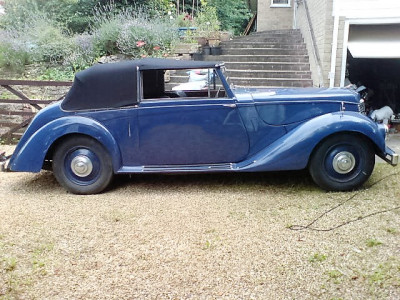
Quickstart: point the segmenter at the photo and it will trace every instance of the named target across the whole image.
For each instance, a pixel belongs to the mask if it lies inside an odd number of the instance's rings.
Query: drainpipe
[[[297,11],[298,5],[297,1],[293,1],[294,8],[293,19],[293,29],[297,29]]]
[[[330,83],[330,88],[334,87],[335,81],[336,65],[337,47],[338,43],[339,23],[339,15],[335,14],[334,18],[333,37],[332,45],[331,62],[331,67],[329,75]]]

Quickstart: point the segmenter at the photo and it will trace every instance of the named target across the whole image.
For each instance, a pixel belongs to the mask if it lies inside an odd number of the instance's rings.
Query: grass
[[[382,245],[382,244],[383,243],[378,240],[374,238],[369,238],[371,239],[367,239],[366,244],[369,247],[373,247],[377,246]]]
[[[330,280],[331,280],[336,284],[340,284],[343,274],[338,270],[330,270],[326,272],[326,273]]]
[[[395,228],[387,228],[386,231],[387,232],[394,235],[398,234],[400,232]]]
[[[24,298],[24,296],[31,288],[33,284],[42,278],[47,275],[46,266],[46,262],[49,253],[53,248],[53,244],[49,243],[40,243],[31,250],[24,249],[21,253],[21,243],[16,244],[8,241],[6,236],[3,234],[0,240],[0,299],[17,299]]]
[[[322,262],[326,260],[327,258],[327,256],[323,254],[317,253],[316,253],[310,257],[309,260],[309,261],[314,263],[315,262]]]

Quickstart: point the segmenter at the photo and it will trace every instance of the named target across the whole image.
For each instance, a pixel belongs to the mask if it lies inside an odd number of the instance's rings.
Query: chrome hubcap
[[[345,151],[341,152],[338,152],[333,159],[333,167],[336,172],[340,174],[346,174],[350,172],[354,169],[355,165],[355,158],[353,154],[349,152]]]
[[[90,175],[93,169],[93,165],[90,159],[86,156],[82,155],[77,155],[71,162],[71,169],[72,171],[76,176],[83,177]]]

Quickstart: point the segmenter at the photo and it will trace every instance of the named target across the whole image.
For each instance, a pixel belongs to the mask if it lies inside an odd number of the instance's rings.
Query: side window
[[[200,98],[222,98],[226,97],[226,93],[222,83],[218,75],[214,69],[187,69],[185,70],[150,70],[142,72],[142,81],[143,99],[156,100],[160,99],[173,98],[177,100],[181,99]]]

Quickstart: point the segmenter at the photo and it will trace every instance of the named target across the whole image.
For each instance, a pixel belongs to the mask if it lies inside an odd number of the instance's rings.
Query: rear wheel
[[[361,186],[370,176],[373,170],[375,162],[375,154],[371,142],[359,136],[348,134],[343,134],[331,137],[322,143],[317,149],[311,158],[309,169],[311,175],[314,181],[322,188],[326,190],[341,191],[353,190]]]
[[[57,181],[69,191],[75,194],[95,194],[104,190],[110,182],[113,176],[112,164],[110,156],[101,144],[90,137],[78,136],[68,138],[60,143],[56,149],[53,158],[53,171]]]

